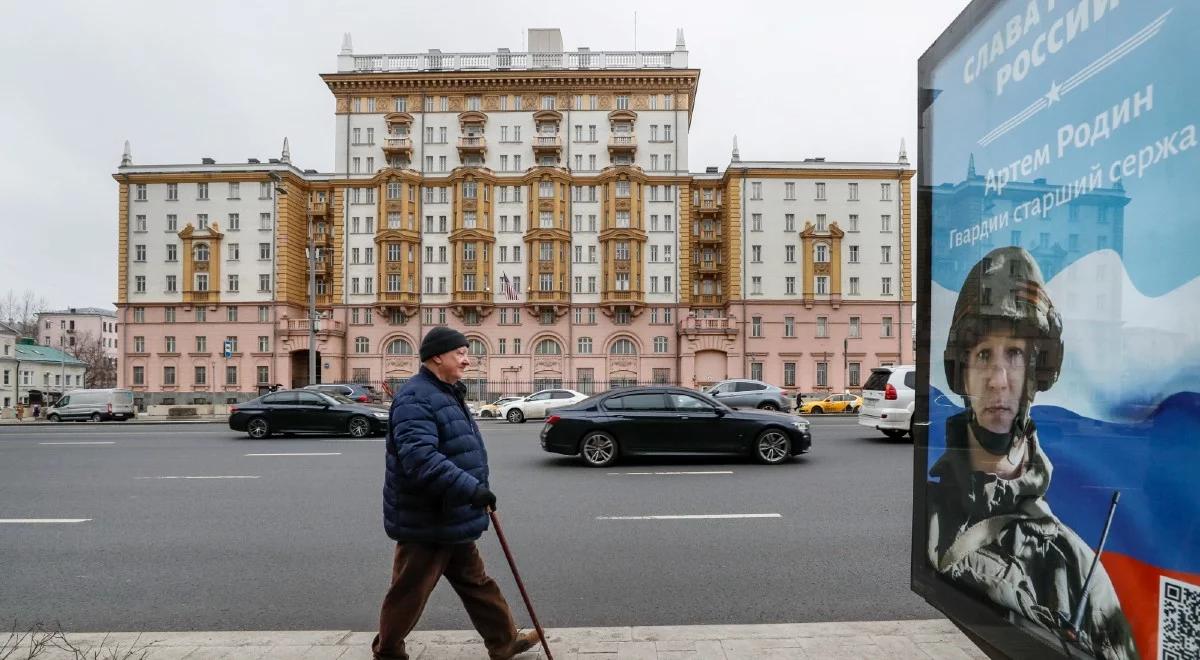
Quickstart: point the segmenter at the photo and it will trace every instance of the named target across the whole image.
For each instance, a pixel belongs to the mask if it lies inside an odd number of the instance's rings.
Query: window
[[[653,349],[655,353],[667,353],[669,349],[669,342],[667,336],[656,336],[653,340]]]
[[[627,180],[621,180],[616,182],[616,196],[619,198],[626,198],[630,197],[630,182]]]
[[[227,291],[233,293],[237,293],[239,290],[239,276],[236,274],[228,274],[227,277]],[[229,308],[232,309],[237,309],[235,308]]]
[[[266,353],[270,352],[270,343],[269,336],[258,336],[258,343],[257,347],[259,353]]]
[[[762,213],[753,213],[752,216],[751,231],[762,231]]]
[[[859,197],[858,192],[858,183],[853,182],[848,184],[848,201],[858,201]]]
[[[893,337],[893,325],[891,316],[883,316],[881,322],[881,337]]]
[[[828,362],[816,362],[816,387],[828,387]]]
[[[891,201],[891,183],[881,183],[881,201]]]
[[[258,308],[258,322],[265,323],[270,321],[270,307],[265,305],[259,305]]]
[[[609,351],[610,355],[636,355],[637,351],[636,347],[630,338],[622,338],[615,341],[611,346]]]
[[[815,336],[819,338],[828,338],[828,318],[824,316],[818,316],[816,319],[816,332]]]
[[[272,222],[271,213],[265,212],[260,214],[260,219],[259,230],[270,230],[272,227]]]
[[[816,214],[816,231],[827,231],[827,215],[822,213],[823,214]]]
[[[133,366],[133,385],[145,385],[145,366]]]
[[[785,232],[795,232],[795,214],[789,213],[785,215]]]
[[[167,201],[178,201],[178,183],[167,183]]]
[[[207,371],[205,366],[196,366],[194,369],[194,384],[199,385],[204,385],[207,381]]]
[[[259,260],[271,260],[271,243],[259,243]]]
[[[785,248],[785,261],[789,263],[795,263],[795,245],[786,245]]]
[[[883,277],[881,283],[881,295],[892,295],[892,277]]]
[[[857,338],[861,337],[861,318],[857,316],[851,316],[849,319],[849,327],[848,336],[851,338]]]
[[[259,274],[259,283],[258,290],[261,292],[267,292],[271,290],[271,274]]]
[[[859,281],[859,277],[849,277],[849,295],[859,295],[860,291]]]
[[[413,347],[408,341],[402,338],[398,338],[389,342],[386,347],[386,353],[390,355],[413,355]]]
[[[540,341],[535,347],[535,354],[540,355],[562,355],[562,350],[560,344],[553,339],[546,338]],[[518,340],[514,340],[514,348],[518,345]]]
[[[761,182],[751,182],[751,200],[762,200],[762,186]]]
[[[136,184],[135,189],[135,201],[147,201],[147,184]]]
[[[757,245],[753,245],[751,254],[752,254],[751,262],[756,263],[762,263],[762,250],[761,246]]]
[[[795,318],[792,316],[784,316],[784,337],[795,337]]]
[[[269,366],[259,366],[255,368],[257,373],[256,380],[257,384],[261,385],[269,383]]]
[[[763,337],[762,317],[760,316],[753,316],[751,320],[751,337]]]
[[[629,95],[617,95],[615,99],[616,109],[620,110],[624,110],[629,108]]]
[[[763,380],[763,362],[750,362],[750,379],[755,380]]]
[[[816,243],[815,248],[814,261],[818,263],[825,263],[829,261],[829,246],[825,243]]]
[[[785,189],[784,200],[795,200],[795,182],[785,182]]]
[[[174,307],[164,307],[164,323],[176,323],[176,311]]]
[[[207,353],[207,340],[206,336],[197,336],[195,339],[195,353]]]
[[[816,294],[821,295],[828,294],[829,285],[828,287],[829,277],[827,276],[816,276]]]
[[[205,200],[209,199],[208,183],[197,183],[197,200]]]
[[[752,289],[751,293],[755,295],[762,295],[762,280],[761,276],[752,276]]]
[[[142,244],[137,244],[139,245],[135,245],[135,262],[146,262],[146,246]]]
[[[134,231],[143,233],[147,231],[147,221],[145,215],[137,215],[135,218],[135,224]]]
[[[796,362],[783,362],[784,382],[784,387],[796,387]]]
[[[848,385],[851,387],[857,387],[861,386],[861,363],[857,362],[850,362],[848,365],[848,376],[849,380]]]
[[[785,293],[788,295],[796,295],[795,284],[796,276],[786,276],[785,279]]]
[[[355,353],[364,354],[369,352],[369,339],[366,337],[357,337],[355,340]]]
[[[139,275],[135,277],[135,292],[140,293],[146,293],[146,276]]]
[[[881,223],[880,228],[881,232],[890,232],[891,228],[890,223],[891,219],[891,215],[881,215]]]
[[[134,322],[140,323],[145,321],[145,307],[134,307],[133,310],[134,318]]]
[[[592,354],[593,342],[590,337],[580,337],[577,341],[577,353],[582,354]]]
[[[859,263],[859,245],[849,245],[848,248],[848,263]]]
[[[164,366],[163,371],[163,385],[175,386],[176,382],[176,368],[173,366]]]
[[[848,231],[852,231],[855,232],[859,231],[859,216],[856,214],[850,214],[848,217]]]
[[[891,246],[881,246],[881,263],[887,264],[891,264]]]

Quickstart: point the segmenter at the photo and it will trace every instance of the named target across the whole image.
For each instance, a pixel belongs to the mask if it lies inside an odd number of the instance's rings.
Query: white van
[[[46,411],[46,418],[52,422],[89,420],[95,422],[114,419],[124,421],[136,416],[133,391],[125,389],[80,389],[69,392]]]
[[[911,423],[915,402],[916,368],[912,365],[874,368],[862,391],[863,403],[858,415],[859,424],[879,430],[891,438],[900,438],[911,432]]]

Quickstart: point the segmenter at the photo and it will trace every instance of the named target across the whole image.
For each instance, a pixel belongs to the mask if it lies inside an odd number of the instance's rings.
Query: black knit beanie
[[[435,326],[425,336],[422,341],[419,352],[420,360],[424,362],[435,356],[464,347],[468,346],[468,340],[461,332],[445,326]]]

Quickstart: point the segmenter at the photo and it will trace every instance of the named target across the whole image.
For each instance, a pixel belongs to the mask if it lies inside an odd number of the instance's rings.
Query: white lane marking
[[[341,455],[341,452],[310,452],[308,453],[248,453],[244,456],[251,457],[264,457],[287,456],[334,456]]]
[[[385,442],[386,438],[336,438],[332,439],[323,439],[322,442],[331,442],[335,443],[342,442],[358,443],[369,442]]]
[[[43,524],[72,523],[79,523],[91,521],[93,519],[0,519],[0,524]]]
[[[690,515],[660,515],[638,516],[597,516],[596,520],[690,520],[713,519],[738,519],[761,518],[782,518],[781,514],[777,513],[764,513],[760,514],[712,514]]]
[[[733,474],[733,471],[663,471],[659,472],[617,472],[607,473],[608,476],[631,476],[635,475],[639,476],[646,475],[703,475],[726,474]]]
[[[62,442],[40,442],[39,445],[111,445],[116,444],[112,441],[71,441],[69,442],[66,441]]]
[[[222,475],[220,476],[165,476],[143,477],[135,477],[135,479],[142,480],[159,480],[182,479],[196,479],[200,480],[207,479],[258,479],[261,475]]]

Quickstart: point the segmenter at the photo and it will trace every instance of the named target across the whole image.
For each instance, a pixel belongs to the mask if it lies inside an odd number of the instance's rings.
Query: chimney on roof
[[[716,166],[707,166],[706,169],[706,173],[709,174],[714,174],[718,173],[718,167]]]
[[[273,158],[269,158],[267,163],[274,164],[278,164],[280,163],[279,159]]]
[[[256,158],[248,158],[247,161],[250,164],[259,164],[260,160]]]
[[[207,165],[215,165],[215,161],[213,158],[209,157],[203,157],[201,160],[202,164]]]
[[[561,32],[560,28],[530,28],[528,31],[528,51],[532,53],[563,53],[563,44]]]

